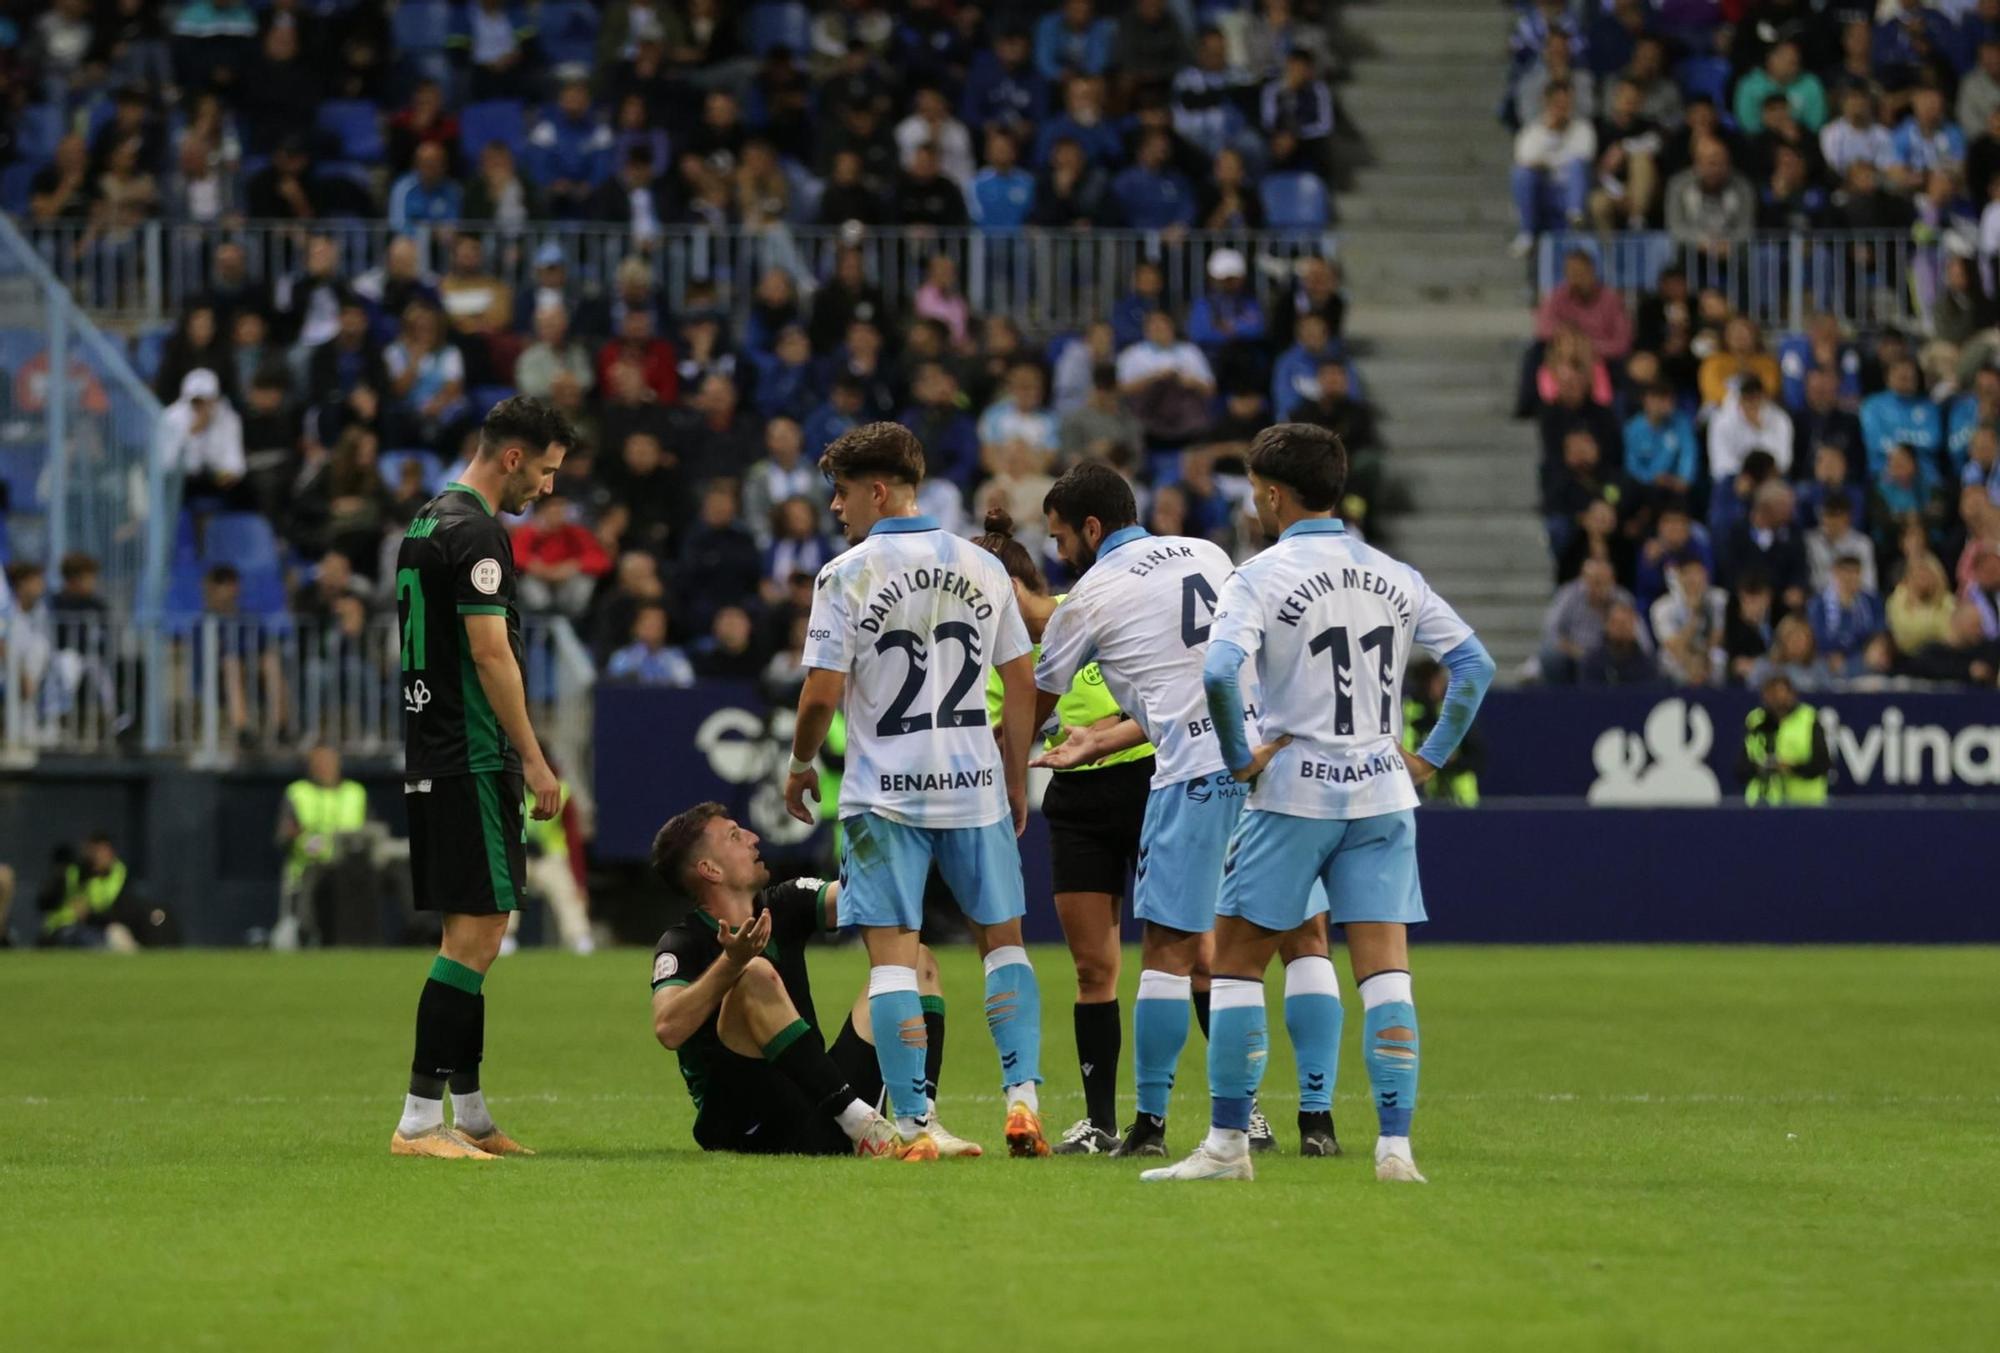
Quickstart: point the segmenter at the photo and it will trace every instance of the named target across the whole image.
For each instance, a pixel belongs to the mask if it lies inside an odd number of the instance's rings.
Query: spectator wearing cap
[[[1545,295],[1535,311],[1535,337],[1544,343],[1552,339],[1560,328],[1571,327],[1587,337],[1595,354],[1609,363],[1622,360],[1632,349],[1632,326],[1622,296],[1603,285],[1592,254],[1578,248],[1565,254],[1563,281]]]
[[[1636,483],[1663,495],[1681,495],[1687,493],[1695,482],[1699,444],[1691,418],[1678,407],[1671,387],[1657,382],[1644,388],[1640,411],[1623,427],[1625,470]]]
[[[1297,48],[1287,55],[1281,75],[1264,86],[1260,102],[1261,123],[1269,148],[1271,167],[1276,170],[1324,174],[1330,168],[1330,139],[1334,129],[1334,103],[1329,85],[1316,74],[1311,53]]]
[[[1769,452],[1780,474],[1788,473],[1793,460],[1793,426],[1789,415],[1767,392],[1762,380],[1754,375],[1745,375],[1726,398],[1711,421],[1708,433],[1708,452],[1711,480],[1718,483],[1733,477],[1742,467],[1746,456],[1755,449]]]
[[[1034,177],[1020,166],[1018,145],[1012,133],[997,128],[987,133],[985,143],[987,165],[973,176],[966,193],[970,221],[987,234],[1003,234],[1016,232],[1028,223],[1036,208],[1036,183]]]
[[[1809,601],[1806,615],[1818,647],[1835,676],[1859,672],[1861,655],[1875,635],[1882,631],[1885,624],[1882,603],[1874,591],[1864,586],[1862,561],[1868,550],[1864,547],[1845,549],[1834,557],[1831,582]]]
[[[1030,39],[1024,30],[1009,25],[995,34],[991,46],[975,52],[968,73],[960,105],[960,118],[973,132],[1004,130],[1018,138],[1031,134],[1034,126],[1047,116],[1050,82],[1034,65]]]
[[[1112,182],[1111,193],[1130,228],[1144,230],[1160,230],[1189,227],[1193,222],[1197,200],[1187,179],[1169,165],[1171,142],[1164,131],[1150,131],[1141,139],[1136,163],[1118,175]]]
[[[1057,81],[1071,74],[1102,75],[1112,63],[1118,27],[1111,19],[1097,16],[1093,0],[1063,0],[1061,6],[1041,19],[1035,28],[1034,61],[1036,69],[1045,80]]]
[[[1568,85],[1554,85],[1544,95],[1541,115],[1524,125],[1515,138],[1511,188],[1520,227],[1512,247],[1516,256],[1525,256],[1538,233],[1558,225],[1579,226],[1585,218],[1591,169],[1597,150],[1594,130],[1587,120],[1573,115],[1573,101]]]
[[[457,182],[448,177],[445,151],[439,144],[426,142],[417,147],[413,169],[395,182],[388,197],[387,216],[391,229],[400,232],[431,224],[453,224],[464,216],[464,191]]]
[[[1828,120],[1828,110],[1825,90],[1818,77],[1803,68],[1801,51],[1796,41],[1779,41],[1769,49],[1760,68],[1745,75],[1737,84],[1732,106],[1739,126],[1756,127],[1765,99],[1775,94],[1783,97],[1807,132],[1816,133]]]
[[[1044,123],[1037,134],[1035,160],[1038,165],[1048,165],[1057,142],[1066,139],[1076,142],[1088,163],[1107,170],[1124,158],[1124,143],[1118,129],[1104,113],[1104,84],[1101,78],[1089,74],[1070,77],[1064,88],[1064,111]]]
[[[1935,480],[1937,456],[1944,444],[1942,423],[1935,404],[1921,392],[1917,362],[1906,357],[1890,363],[1887,373],[1887,388],[1861,402],[1860,419],[1870,478],[1881,477],[1892,445],[1907,447],[1916,458],[1919,474],[1927,484]]]
[[[226,505],[247,507],[242,490],[246,464],[241,418],[223,395],[216,372],[199,367],[184,376],[178,397],[162,414],[159,454],[164,465],[181,470],[184,496],[191,498],[220,498]]]
[[[562,218],[582,217],[594,191],[611,173],[612,128],[593,110],[588,82],[579,78],[564,82],[555,106],[536,123],[529,136],[529,146],[538,164],[537,177],[544,186],[551,207]]]
[[[1858,561],[1861,571],[1861,587],[1868,594],[1879,595],[1873,546],[1866,534],[1856,528],[1854,510],[1845,494],[1825,499],[1821,504],[1816,526],[1805,534],[1810,586],[1815,595],[1822,594],[1834,584],[1837,561],[1850,557]]]
[[[1189,338],[1202,348],[1214,363],[1242,366],[1249,346],[1261,343],[1267,331],[1263,309],[1253,294],[1246,289],[1247,262],[1240,250],[1224,247],[1211,254],[1205,267],[1210,285],[1192,306],[1188,321]]]
[[[1866,162],[1879,171],[1887,172],[1898,167],[1893,132],[1876,122],[1874,96],[1866,86],[1850,85],[1841,90],[1839,101],[1841,117],[1820,127],[1819,144],[1825,165],[1836,178],[1845,179],[1849,169],[1856,162]]]

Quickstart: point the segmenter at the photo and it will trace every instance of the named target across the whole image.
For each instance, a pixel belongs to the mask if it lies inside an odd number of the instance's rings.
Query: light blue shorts
[[[1408,810],[1351,820],[1322,820],[1256,809],[1245,813],[1230,844],[1217,914],[1238,917],[1271,931],[1290,931],[1324,910],[1334,924],[1375,922],[1413,924],[1427,920],[1418,874],[1414,811]]]
[[[840,926],[922,928],[925,885],[934,860],[965,916],[979,925],[990,926],[1022,917],[1025,912],[1022,868],[1011,818],[978,828],[927,828],[899,823],[865,812],[841,820],[845,837],[838,908]]]
[[[1134,892],[1134,914],[1142,920],[1184,932],[1205,933],[1213,929],[1224,863],[1250,787],[1237,781],[1226,771],[1150,790],[1144,815]]]

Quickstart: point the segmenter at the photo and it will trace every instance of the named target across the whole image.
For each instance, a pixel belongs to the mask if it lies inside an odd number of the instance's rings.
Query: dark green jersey
[[[827,884],[817,878],[803,878],[765,888],[756,896],[752,914],[772,913],[772,934],[762,956],[774,965],[797,1012],[810,1026],[819,1029],[806,965],[805,945],[824,925],[824,900]],[[715,919],[697,908],[661,936],[653,955],[651,990],[691,984],[724,956]],[[699,1114],[707,1095],[717,1058],[737,1058],[721,1042],[718,1030],[719,1008],[677,1051],[680,1070]]]
[[[405,714],[406,776],[420,778],[521,770],[520,756],[505,735],[481,685],[470,652],[464,617],[478,615],[505,616],[512,653],[525,672],[513,553],[506,531],[478,492],[455,482],[424,506],[412,522],[399,549],[395,582],[401,639],[401,680]]]

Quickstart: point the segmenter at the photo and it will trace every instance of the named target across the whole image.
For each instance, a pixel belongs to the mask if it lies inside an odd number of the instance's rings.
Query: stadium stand
[[[2000,390],[1993,267],[2000,160],[2000,32],[1992,7],[1900,4],[1869,10],[1752,0],[1651,10],[1542,4],[1520,11],[1502,116],[1516,127],[1517,253],[1535,252],[1536,332],[1519,374],[1517,412],[1540,427],[1540,502],[1557,589],[1533,671],[1551,683],[1739,685],[1784,671],[1800,689],[1876,689],[1920,682],[1991,687],[2000,668]]]
[[[1154,521],[1214,537],[1242,556],[1259,546],[1242,506],[1244,444],[1283,408],[1344,431],[1358,460],[1350,520],[1378,532],[1386,494],[1377,393],[1401,394],[1361,371],[1334,241],[1360,140],[1333,91],[1347,71],[1334,3],[1170,4],[1153,20],[1108,4],[1080,34],[1037,10],[959,16],[938,5],[469,4],[364,0],[343,5],[196,6],[124,20],[66,8],[26,24],[13,48],[3,150],[31,245],[84,312],[125,338],[130,366],[165,405],[167,468],[184,479],[182,517],[152,568],[169,614],[214,615],[217,565],[237,570],[236,613],[295,668],[334,613],[304,606],[331,557],[367,631],[393,645],[384,560],[413,509],[450,474],[485,408],[518,389],[555,399],[586,434],[562,479],[562,518],[520,524],[519,557],[561,581],[586,558],[585,579],[530,590],[598,662],[634,640],[625,555],[642,551],[668,602],[669,640],[699,672],[756,670],[796,678],[792,580],[836,549],[810,460],[855,420],[897,416],[922,427],[936,460],[929,507],[965,530],[996,500],[1032,524],[1048,479],[1078,456],[1107,457],[1134,481]],[[304,710],[275,675],[249,695],[269,708],[238,728],[257,745],[293,745]],[[139,567],[107,560],[105,585],[117,616],[139,619]]]

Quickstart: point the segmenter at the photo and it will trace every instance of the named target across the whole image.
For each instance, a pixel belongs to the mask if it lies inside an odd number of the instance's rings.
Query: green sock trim
[[[761,1055],[766,1062],[774,1062],[800,1038],[810,1031],[810,1026],[802,1018],[795,1020],[771,1039],[761,1050]]]
[[[434,960],[429,974],[431,979],[460,990],[470,995],[479,995],[483,984],[483,974],[440,954]]]
[[[925,995],[919,998],[921,1007],[924,1013],[943,1015],[946,1010],[945,999],[940,995]]]

